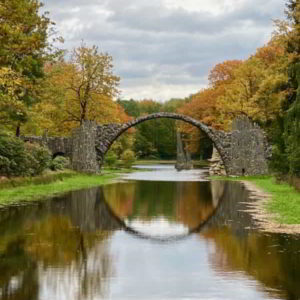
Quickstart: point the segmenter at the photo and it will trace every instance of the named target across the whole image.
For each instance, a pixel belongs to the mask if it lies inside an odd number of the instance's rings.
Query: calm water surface
[[[248,194],[239,183],[205,180],[206,170],[195,170],[178,172],[171,166],[154,166],[152,171],[142,170],[150,166],[139,166],[140,172],[126,175],[123,181],[103,187],[69,193],[64,196],[21,207],[13,207],[0,210],[0,299],[33,300],[142,299],[300,299],[300,237],[280,234],[265,234],[258,231],[248,213],[242,211],[247,208]]]

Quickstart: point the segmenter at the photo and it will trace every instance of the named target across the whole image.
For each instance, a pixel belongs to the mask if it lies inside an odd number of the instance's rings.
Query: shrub
[[[50,165],[50,169],[54,171],[61,170],[62,170],[68,167],[70,163],[69,159],[63,156],[57,156],[51,161]]]
[[[0,134],[0,175],[8,176],[21,176],[27,173],[27,168],[27,162],[26,164],[28,158],[25,151],[24,142],[19,139],[10,136],[5,134]]]
[[[0,174],[8,177],[13,176],[23,176],[30,175],[32,176],[41,174],[48,166],[51,159],[51,156],[47,148],[36,144],[25,144],[21,139],[17,138],[4,134],[0,134]]]
[[[40,175],[43,171],[49,167],[51,160],[51,155],[48,149],[38,144],[29,143],[25,143],[25,149],[27,157],[27,159],[29,174],[33,176]]]
[[[128,149],[124,151],[121,156],[121,160],[123,161],[124,166],[129,167],[131,167],[135,160],[136,160],[135,155],[133,151],[129,149]]]
[[[106,154],[105,159],[105,163],[110,167],[112,167],[116,165],[118,157],[117,158],[117,154],[112,151],[110,151]]]

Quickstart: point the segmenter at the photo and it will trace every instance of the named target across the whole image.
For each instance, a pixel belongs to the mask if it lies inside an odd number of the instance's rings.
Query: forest
[[[0,175],[25,175],[29,166],[36,165],[30,172],[30,176],[41,172],[41,165],[47,165],[47,153],[40,146],[26,145],[18,138],[23,135],[69,136],[73,130],[86,120],[92,120],[100,124],[113,123],[122,123],[140,116],[156,112],[176,112],[193,117],[214,128],[226,131],[230,130],[232,120],[239,115],[245,115],[264,129],[272,146],[272,155],[270,166],[273,172],[300,176],[300,3],[296,0],[290,0],[286,2],[285,20],[274,20],[274,31],[270,40],[259,48],[245,60],[228,60],[219,63],[212,68],[208,76],[209,86],[184,99],[171,99],[165,102],[148,99],[138,101],[134,99],[120,99],[119,83],[122,78],[115,74],[113,58],[110,54],[102,52],[95,46],[89,46],[83,42],[69,52],[63,49],[63,39],[57,31],[47,12],[41,12],[43,4],[38,1],[20,0],[1,1],[0,6]],[[113,146],[107,156],[108,164],[127,155],[142,159],[174,159],[176,155],[176,131],[180,130],[187,148],[192,154],[194,159],[207,159],[211,151],[211,143],[199,130],[183,123],[162,119],[143,123],[123,134]]]

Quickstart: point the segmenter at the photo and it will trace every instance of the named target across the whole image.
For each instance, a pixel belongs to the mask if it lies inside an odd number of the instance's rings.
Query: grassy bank
[[[243,180],[249,181],[253,183],[262,190],[270,194],[271,196],[270,200],[266,205],[266,211],[276,215],[276,221],[282,224],[286,224],[290,225],[295,224],[300,224],[300,193],[293,187],[286,183],[278,183],[274,177],[270,176],[255,176],[251,177],[238,177],[234,178],[228,177],[212,177],[212,179],[217,179],[239,181]]]
[[[113,179],[117,178],[119,172],[106,170],[104,175],[94,175],[80,174],[70,171],[66,172],[62,172],[55,177],[53,173],[53,178],[57,178],[55,180],[45,183],[39,183],[39,180],[46,180],[47,176],[45,175],[39,178],[29,179],[23,179],[23,185],[19,186],[0,188],[0,206],[15,204],[22,202],[38,200],[44,197],[50,197],[55,195],[62,194],[69,191],[82,189],[85,188],[89,188],[102,185],[107,184],[113,181]],[[14,179],[17,180],[21,181],[21,179]],[[30,180],[34,180],[31,183]]]

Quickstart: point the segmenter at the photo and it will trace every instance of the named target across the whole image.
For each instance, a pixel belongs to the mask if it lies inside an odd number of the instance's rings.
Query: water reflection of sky
[[[134,173],[126,174],[122,177],[127,180],[133,180],[156,181],[175,181],[179,182],[190,181],[194,182],[199,181],[207,181],[206,175],[208,175],[207,170],[201,169],[197,169],[177,171],[174,165],[139,165],[134,167],[141,170],[146,169],[148,171],[141,171]]]
[[[216,273],[211,267],[209,256],[214,254],[215,250],[214,243],[208,241],[194,234],[190,239],[175,243],[162,245],[136,239],[123,232],[116,232],[112,238],[111,243],[111,251],[116,263],[116,276],[111,280],[110,291],[111,299],[205,299],[220,299],[224,300],[241,299],[275,299],[267,297],[267,294],[261,291],[259,283],[246,277],[242,272],[232,272]]]
[[[93,273],[100,271],[102,278],[91,287],[95,290],[86,289],[87,295],[79,293],[82,288],[77,279],[84,276],[82,270],[73,265],[63,268],[45,268],[40,264],[39,271],[39,300],[46,300],[92,299],[96,300],[105,299],[125,300],[136,299],[152,300],[175,299],[202,299],[213,300],[217,299],[228,300],[258,300],[262,299],[267,300],[276,299],[267,295],[256,280],[252,280],[241,272],[216,272],[211,266],[209,258],[216,251],[214,244],[196,235],[185,241],[169,244],[159,244],[144,240],[140,240],[121,231],[116,231],[107,243],[99,243],[93,250],[89,252],[85,263],[87,271]],[[111,266],[110,270],[103,277],[103,263],[106,259]]]
[[[107,186],[102,189],[92,189],[74,192],[64,197],[43,202],[37,206],[27,206],[13,209],[0,215],[0,299],[31,300],[98,300],[102,299],[133,300],[205,299],[213,300],[242,299],[249,300],[299,299],[299,253],[300,241],[280,235],[269,235],[245,229],[248,219],[247,214],[240,211],[236,205],[244,202],[246,194],[243,188],[235,183],[183,182],[157,182],[157,175],[154,181],[131,181]],[[183,239],[163,242],[141,236],[167,237],[185,234],[214,209],[221,198],[227,200],[218,205],[217,217],[211,225],[199,233],[188,235]],[[135,176],[142,174],[151,178],[160,167],[164,176],[170,172],[176,176],[182,176],[171,166],[155,166],[153,171],[136,173]],[[141,233],[141,235],[123,230],[115,216],[124,220],[127,226]],[[188,174],[195,172],[197,181],[206,171],[192,170]]]
[[[167,219],[163,217],[159,217],[157,218],[153,218],[149,221],[135,219],[131,221],[127,220],[125,220],[125,224],[129,227],[144,235],[151,237],[151,236],[156,237],[162,237],[166,238],[176,236],[187,234],[188,234],[189,230],[190,229],[182,224],[175,222],[171,222]]]

